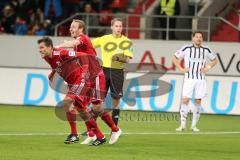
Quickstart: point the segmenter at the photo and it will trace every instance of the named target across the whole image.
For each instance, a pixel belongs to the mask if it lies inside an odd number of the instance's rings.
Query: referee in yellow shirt
[[[129,62],[129,60],[133,57],[132,48],[132,42],[126,36],[122,35],[123,26],[123,22],[122,20],[118,18],[114,18],[111,22],[111,26],[112,34],[102,36],[102,37],[97,38],[92,41],[94,48],[100,48],[101,52],[102,62],[102,66],[105,74],[106,80],[106,86],[107,92],[109,88],[110,88],[112,100],[112,110],[113,108],[112,114],[112,118],[114,122],[117,126],[118,122],[120,112],[119,107],[120,98],[124,95],[123,94],[124,70],[125,64]]]

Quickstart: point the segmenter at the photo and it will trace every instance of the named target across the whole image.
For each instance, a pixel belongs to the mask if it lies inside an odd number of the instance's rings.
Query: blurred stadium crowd
[[[54,25],[68,17],[78,12],[87,13],[104,13],[113,12],[113,13],[121,11],[124,9],[127,2],[126,0],[119,1],[109,0],[0,0],[0,8],[1,12],[0,17],[0,33],[12,34],[19,35],[37,35],[41,36],[46,35],[53,35],[54,31]],[[100,24],[102,23],[106,23],[103,18],[91,21]]]

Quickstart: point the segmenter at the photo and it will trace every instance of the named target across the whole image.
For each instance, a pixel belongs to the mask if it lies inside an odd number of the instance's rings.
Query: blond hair
[[[111,20],[111,26],[113,26],[115,22],[119,21],[123,23],[123,20],[120,18],[115,18]]]
[[[85,22],[81,20],[77,19],[73,19],[72,23],[73,22],[75,22],[79,24],[79,28],[82,28],[84,33],[85,33],[86,27]]]

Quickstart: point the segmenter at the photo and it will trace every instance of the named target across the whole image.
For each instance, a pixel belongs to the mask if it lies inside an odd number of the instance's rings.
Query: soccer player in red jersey
[[[103,105],[102,107],[103,100],[106,94],[106,83],[105,76],[102,69],[101,69],[96,77],[95,81],[92,85],[96,88],[96,92],[101,93],[101,98],[94,97],[91,102],[92,102],[93,106],[93,113],[96,115],[100,116],[103,121],[111,128],[112,132],[109,144],[114,144],[118,139],[122,133],[121,129],[116,126],[110,115],[107,111],[105,111]],[[97,56],[95,49],[94,49],[90,39],[87,35],[84,34],[85,32],[86,27],[84,22],[80,20],[73,20],[71,24],[70,29],[71,37],[75,39],[70,41],[65,41],[61,44],[56,47],[67,48],[72,48],[75,50],[73,51],[88,53],[86,54],[92,55]],[[95,139],[92,133],[93,132],[88,132],[88,137],[84,142],[83,140],[82,144],[87,144],[91,142],[91,141]],[[88,65],[92,65],[94,69],[94,65],[100,66],[100,65],[96,58],[96,61],[91,61],[92,63]]]
[[[49,76],[50,81],[56,71],[68,85],[69,90],[67,94],[63,100],[61,104],[66,111],[67,118],[69,118],[68,115],[72,110],[71,106],[73,104],[79,113],[81,117],[84,121],[89,131],[93,132],[96,136],[96,138],[91,145],[99,145],[105,143],[106,141],[105,137],[99,129],[93,116],[89,113],[88,108],[91,99],[90,99],[88,94],[91,83],[91,76],[89,72],[89,67],[88,57],[82,52],[69,51],[64,49],[58,48],[53,48],[53,43],[51,39],[47,37],[42,37],[44,38],[38,40],[38,45],[39,51],[43,59],[51,66],[52,70],[51,74]],[[70,137],[71,141],[66,142],[75,142],[79,140],[77,135],[71,134],[67,137]],[[82,64],[81,61],[87,62]]]

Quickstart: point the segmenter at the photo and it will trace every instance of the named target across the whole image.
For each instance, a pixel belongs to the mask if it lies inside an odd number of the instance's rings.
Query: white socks
[[[201,107],[200,105],[195,105],[194,108],[193,112],[192,123],[191,128],[195,128],[198,122],[200,117]]]
[[[188,105],[184,104],[181,104],[180,112],[181,120],[181,126],[179,126],[183,129],[187,128],[186,127],[186,124],[188,112]],[[195,104],[193,111],[192,122],[191,127],[192,129],[195,128],[199,120],[201,111],[201,105],[197,105]]]
[[[181,121],[181,126],[184,130],[186,127],[186,123],[188,111],[188,105],[182,104],[181,105],[180,111]]]

